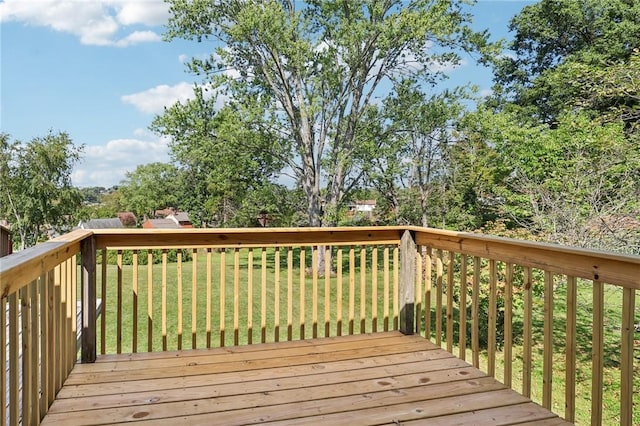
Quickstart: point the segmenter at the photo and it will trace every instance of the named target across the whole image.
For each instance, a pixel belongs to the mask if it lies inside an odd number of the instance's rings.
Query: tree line
[[[224,0],[217,2],[172,0],[165,39],[210,40],[205,46],[217,46],[208,57],[193,58],[188,69],[202,78],[193,99],[172,105],[154,119],[150,129],[170,140],[171,163],[142,165],[130,172],[116,190],[100,197],[100,205],[81,208],[68,180],[69,171],[79,158],[80,148],[66,144],[66,164],[58,164],[60,193],[49,216],[39,215],[35,222],[57,224],[61,217],[103,215],[123,210],[134,211],[140,218],[168,205],[188,212],[199,226],[255,226],[258,214],[267,212],[275,226],[317,226],[354,224],[344,213],[355,199],[375,199],[377,203],[373,224],[410,224],[497,233],[573,245],[640,253],[639,167],[640,69],[640,4],[624,0],[542,0],[525,8],[509,22],[514,38],[509,42],[491,42],[489,32],[472,30],[472,16],[462,2],[446,0],[384,1],[266,1]],[[25,201],[23,217],[16,213],[16,192],[32,200],[42,195],[19,189],[21,156],[6,134],[0,151],[3,179],[0,215],[14,223],[30,222],[39,202]],[[447,69],[461,62],[470,58],[493,68],[494,76],[492,95],[482,98],[470,86],[440,90]],[[32,140],[31,144],[48,138],[70,141],[65,133]],[[19,237],[32,242],[33,229]]]

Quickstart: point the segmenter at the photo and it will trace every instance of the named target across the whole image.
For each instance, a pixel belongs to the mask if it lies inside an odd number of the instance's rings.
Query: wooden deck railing
[[[640,358],[638,348],[634,346],[634,329],[640,318],[634,298],[640,286],[640,258],[474,234],[418,229],[412,229],[417,247],[418,274],[424,273],[416,282],[416,304],[426,304],[416,312],[432,314],[417,319],[416,328],[425,323],[425,335],[453,352],[455,346],[461,359],[465,359],[469,347],[473,365],[486,368],[486,372],[572,422],[576,422],[576,400],[591,401],[590,407],[582,407],[582,414],[595,425],[619,422],[624,425],[640,424],[638,393],[633,392],[634,383],[639,384],[638,366],[634,367],[634,359]],[[608,406],[607,418],[603,417],[603,393],[606,385],[610,394],[608,404],[618,404],[619,408]],[[577,381],[591,381],[589,394],[577,395]],[[604,380],[605,363],[619,373]],[[542,370],[542,381],[535,386],[533,372]],[[590,371],[586,373],[576,367],[591,364]],[[481,313],[484,306],[488,318],[483,319]],[[501,362],[504,370],[498,371],[497,359]],[[481,365],[481,355],[486,356],[486,365]],[[542,392],[533,392],[541,386]]]
[[[398,285],[400,229],[381,229],[373,231],[355,228],[343,228],[330,231],[314,229],[275,230],[271,229],[211,231],[192,230],[139,233],[95,231],[95,240],[101,261],[97,275],[101,277],[101,296],[105,309],[100,321],[99,346],[101,353],[167,350],[245,344],[260,342],[310,338],[398,328]],[[323,266],[318,263],[321,258],[327,259]],[[115,327],[108,329],[109,322],[115,322]]]
[[[0,409],[0,424],[27,425],[39,423],[75,364],[77,356],[77,337],[76,304],[78,285],[77,257],[83,240],[90,236],[89,232],[77,231],[0,259],[0,285],[2,298],[0,305],[0,349],[0,383]]]
[[[638,424],[639,414],[634,402],[634,358],[639,356],[634,344],[634,323],[638,322],[635,297],[640,285],[640,258],[471,234],[420,228],[383,227],[379,228],[170,230],[116,230],[76,231],[63,238],[11,256],[0,265],[0,285],[8,333],[2,333],[2,343],[10,347],[2,399],[10,410],[0,418],[31,425],[43,416],[76,359],[74,308],[78,293],[82,294],[82,362],[92,362],[98,353],[160,351],[299,339],[399,329],[405,333],[421,334],[573,422],[579,401],[591,400],[589,420],[595,425],[614,419],[625,425]],[[611,418],[611,407],[603,408],[604,389],[617,389],[619,405]],[[580,395],[578,381],[590,381],[589,395]],[[96,299],[102,300],[102,316],[95,318]],[[76,266],[76,256],[80,255],[80,274]],[[583,365],[590,364],[589,374],[584,373]],[[18,352],[25,354],[18,366]],[[80,291],[76,276],[82,276]],[[15,331],[22,326],[21,338]]]

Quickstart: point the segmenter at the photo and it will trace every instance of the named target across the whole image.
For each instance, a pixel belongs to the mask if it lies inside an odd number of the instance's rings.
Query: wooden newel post
[[[81,249],[82,271],[81,279],[82,287],[82,320],[81,343],[81,363],[93,363],[96,359],[96,307],[96,245],[95,238],[93,235],[81,241]]]
[[[415,289],[416,267],[416,244],[412,233],[407,230],[402,236],[400,246],[400,269],[399,286],[400,330],[403,334],[408,335],[414,334],[415,314]]]

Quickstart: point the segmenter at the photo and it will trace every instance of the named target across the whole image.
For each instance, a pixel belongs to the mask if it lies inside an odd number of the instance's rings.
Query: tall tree
[[[75,214],[82,204],[82,195],[71,183],[71,173],[83,150],[83,146],[76,146],[65,132],[55,134],[51,132],[47,136],[34,138],[27,143],[11,141],[9,135],[0,133],[0,218],[7,220],[11,225],[12,230],[16,232],[21,249],[35,245],[40,239],[45,237],[47,231],[59,231],[68,230],[76,218]]]
[[[597,69],[605,69],[613,63],[627,63],[634,49],[639,47],[640,21],[640,2],[627,0],[543,0],[526,7],[511,20],[509,29],[515,32],[515,36],[509,47],[513,52],[514,56],[503,56],[496,64],[496,95],[503,100],[513,101],[522,106],[529,107],[529,114],[535,114],[545,123],[552,123],[573,100],[579,87],[565,84],[572,79],[570,64],[580,64]]]
[[[214,221],[218,224],[229,224],[235,211],[251,190],[260,188],[271,179],[275,171],[280,169],[281,163],[277,157],[269,154],[280,139],[272,131],[254,125],[257,116],[262,116],[264,108],[252,101],[219,108],[217,98],[198,87],[195,98],[184,103],[177,103],[166,111],[164,115],[156,117],[151,127],[158,133],[170,136],[171,155],[180,172],[180,181],[176,191],[180,205],[202,224]]]
[[[221,45],[208,59],[193,59],[190,70],[204,76],[207,83],[217,90],[225,90],[231,102],[239,105],[258,104],[265,106],[262,114],[253,116],[256,124],[279,136],[268,155],[282,159],[305,193],[310,226],[321,225],[321,204],[325,203],[326,223],[336,223],[336,213],[349,191],[361,181],[362,170],[356,166],[367,160],[355,156],[376,154],[357,149],[360,142],[358,128],[366,109],[384,95],[399,77],[410,77],[420,82],[433,82],[442,76],[440,64],[458,64],[460,50],[488,53],[487,34],[472,31],[468,25],[470,17],[462,11],[462,1],[444,0],[366,0],[341,1],[335,0],[311,0],[304,3],[288,0],[247,1],[243,0],[169,0],[171,15],[167,37],[201,40],[213,38]]]
[[[388,124],[383,134],[370,139],[376,145],[373,151],[378,154],[364,166],[375,186],[384,194],[397,194],[397,190],[402,188],[410,190],[419,202],[420,226],[431,226],[434,213],[433,204],[436,194],[443,189],[443,177],[446,172],[448,151],[453,141],[451,137],[452,126],[461,113],[462,107],[458,100],[462,95],[457,91],[428,96],[412,80],[404,80],[397,85],[394,92],[382,105],[380,121]],[[395,200],[400,198],[394,195]]]
[[[628,60],[609,61],[604,67],[594,67],[579,63],[569,63],[560,70],[564,78],[564,84],[574,95],[572,106],[589,112],[593,119],[602,123],[622,122],[626,133],[630,137],[640,137],[640,48],[635,48]]]
[[[550,241],[577,246],[638,253],[640,249],[640,231],[635,223],[640,211],[638,200],[640,168],[640,147],[625,137],[621,123],[602,124],[595,122],[585,113],[570,112],[560,116],[556,127],[524,130],[512,137],[508,127],[503,127],[503,136],[495,143],[504,163],[512,170],[506,182],[508,191],[504,193],[504,209],[521,226]]]

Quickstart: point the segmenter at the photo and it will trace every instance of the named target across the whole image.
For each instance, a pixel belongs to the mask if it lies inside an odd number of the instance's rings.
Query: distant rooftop
[[[85,229],[115,229],[124,228],[123,224],[119,218],[103,218],[99,219],[92,219],[85,221],[81,221],[78,228]]]
[[[143,228],[171,229],[182,229],[183,227],[174,221],[170,219],[148,219],[142,224]]]

